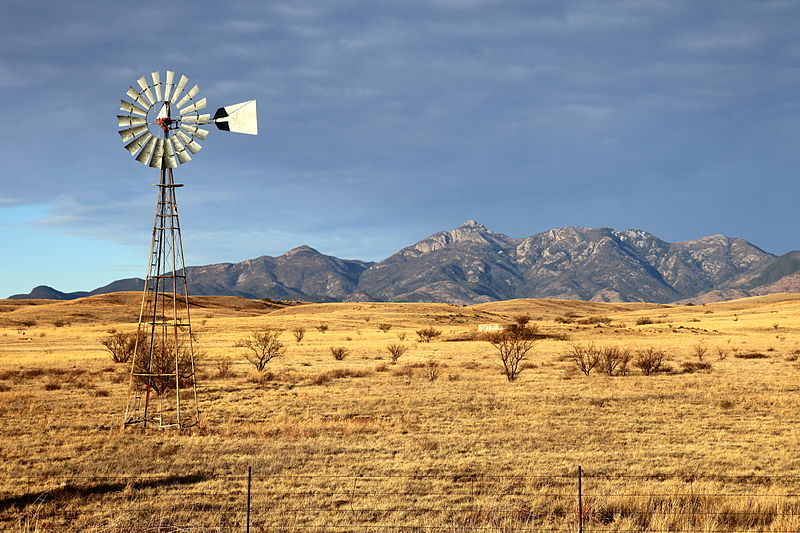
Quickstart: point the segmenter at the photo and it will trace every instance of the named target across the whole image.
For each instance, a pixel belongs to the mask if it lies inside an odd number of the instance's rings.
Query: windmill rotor
[[[210,131],[201,127],[214,124],[218,130],[254,135],[258,135],[256,100],[251,100],[219,108],[214,114],[200,112],[208,107],[207,99],[199,97],[201,88],[196,84],[189,86],[189,78],[182,74],[176,78],[175,72],[167,70],[164,75],[159,71],[152,72],[149,76],[141,76],[126,92],[126,98],[120,99],[119,110],[125,114],[117,115],[119,134],[126,150],[141,164],[154,168],[174,168],[191,160],[191,154],[195,154],[203,147],[199,142],[205,140]]]

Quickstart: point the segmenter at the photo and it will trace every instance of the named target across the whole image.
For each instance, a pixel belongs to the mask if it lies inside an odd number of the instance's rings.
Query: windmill
[[[199,418],[194,354],[187,280],[175,189],[184,185],[174,182],[173,169],[188,162],[202,148],[199,142],[205,140],[210,131],[199,127],[214,124],[219,130],[257,135],[256,100],[251,100],[220,108],[213,115],[199,113],[207,107],[206,98],[198,99],[199,88],[196,84],[187,90],[189,79],[183,74],[175,83],[175,72],[166,71],[163,82],[159,71],[151,73],[150,81],[144,75],[136,81],[138,88],[131,85],[126,93],[129,99],[120,99],[120,110],[128,114],[117,115],[119,134],[128,152],[139,162],[160,171],[154,226],[130,373],[129,390],[123,425],[162,428],[186,428],[197,424]]]

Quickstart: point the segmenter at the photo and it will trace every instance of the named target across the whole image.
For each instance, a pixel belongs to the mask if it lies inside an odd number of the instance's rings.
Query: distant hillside
[[[513,238],[492,231],[471,220],[457,228],[433,234],[377,263],[335,258],[303,245],[277,257],[265,256],[237,263],[187,267],[191,292],[200,295],[225,295],[315,302],[356,301],[441,302],[461,305],[517,298],[549,298],[609,302],[636,302],[713,301],[755,295],[800,290],[800,251],[777,257],[744,240],[717,235],[681,242],[667,242],[641,230],[571,227],[559,228],[522,238]],[[142,290],[143,280],[134,278],[116,281],[87,293],[63,293],[46,286],[37,287],[29,294],[10,297],[64,299],[123,290]]]

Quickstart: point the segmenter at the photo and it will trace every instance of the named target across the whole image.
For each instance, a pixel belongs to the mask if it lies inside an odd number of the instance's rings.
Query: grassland
[[[586,531],[800,531],[800,500],[797,488],[800,477],[800,382],[800,296],[786,294],[698,306],[518,300],[459,307],[440,304],[349,303],[278,306],[235,298],[196,298],[192,321],[204,359],[200,362],[201,426],[182,432],[120,430],[127,387],[125,365],[114,365],[98,341],[111,332],[135,329],[138,295],[121,293],[65,302],[0,300],[0,529],[16,531],[125,531],[242,530],[247,468],[253,467],[253,529],[267,531],[542,531],[576,531],[576,468],[584,467]],[[668,370],[647,377],[632,368],[627,376],[583,375],[565,355],[574,343],[635,349],[653,346],[666,352]],[[527,313],[548,337],[536,342],[527,368],[516,382],[507,382],[491,344],[473,338],[479,323],[506,323]],[[264,326],[283,329],[287,352],[258,375],[235,342]],[[443,335],[431,343],[417,342],[416,329],[435,326]],[[683,363],[699,362],[697,346],[705,347],[706,369],[687,371]],[[409,350],[393,365],[386,346],[403,343]],[[219,360],[232,359],[233,376],[219,377]],[[348,355],[339,362],[331,356],[330,347],[347,347]],[[298,326],[307,330],[299,344],[289,332]],[[431,360],[440,374],[430,380]]]

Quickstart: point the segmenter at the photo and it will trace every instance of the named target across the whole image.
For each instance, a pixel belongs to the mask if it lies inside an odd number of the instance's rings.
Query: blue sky
[[[256,137],[213,131],[194,160],[176,170],[186,254],[188,264],[204,264],[280,254],[302,243],[338,257],[378,260],[432,233],[475,219],[496,231],[518,238],[566,225],[644,229],[670,242],[719,233],[744,238],[777,255],[797,248],[798,169],[800,165],[800,2],[785,0],[612,0],[594,1],[370,0],[193,2],[189,4],[1,0],[0,11],[0,92],[5,102],[0,133],[0,238],[3,248],[0,297],[47,284],[64,291],[89,290],[119,278],[144,275],[153,217],[157,172],[135,162],[123,148],[116,131],[117,102],[138,76],[168,69],[187,74],[214,108],[257,98],[261,133]]]

